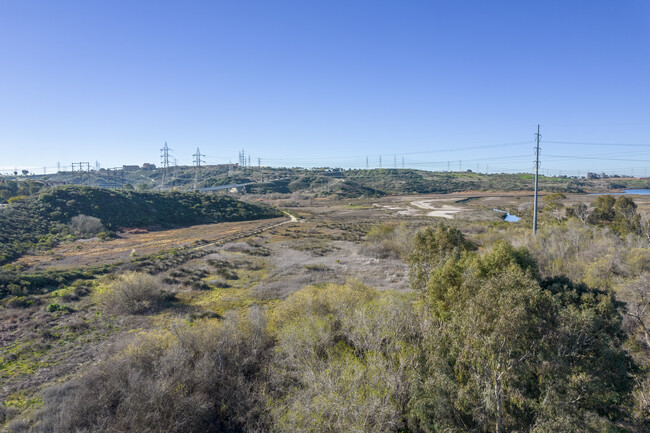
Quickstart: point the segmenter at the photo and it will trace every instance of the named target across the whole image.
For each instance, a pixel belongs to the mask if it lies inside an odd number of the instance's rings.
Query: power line
[[[576,145],[600,146],[617,147],[650,147],[650,144],[634,143],[636,144],[628,143],[604,143],[584,142],[562,141],[547,141],[544,143],[551,144]]]
[[[455,152],[470,150],[475,150],[502,147],[508,147],[521,146],[530,142],[520,141],[518,142],[514,142],[495,144],[448,148],[423,151],[405,152],[394,154],[398,156],[418,155],[434,153]],[[367,155],[345,156],[340,157],[340,159],[356,159],[361,160],[366,157],[375,158],[380,158],[384,156],[390,156],[390,154],[376,154],[374,155]],[[315,156],[313,157],[294,157],[290,160],[296,161],[305,160],[309,161],[322,160],[329,161],[331,157],[327,156],[319,157]],[[264,158],[271,161],[274,158]]]

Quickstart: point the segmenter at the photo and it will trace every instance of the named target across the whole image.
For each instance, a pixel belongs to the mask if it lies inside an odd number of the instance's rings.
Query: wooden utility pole
[[[537,229],[537,225],[538,203],[538,185],[539,163],[539,144],[541,135],[540,134],[540,125],[538,124],[536,136],[536,151],[535,174],[534,199],[534,206],[533,229],[533,233],[535,236]]]

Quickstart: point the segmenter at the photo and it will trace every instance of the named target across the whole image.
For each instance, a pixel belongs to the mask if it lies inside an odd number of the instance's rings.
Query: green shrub
[[[51,313],[60,311],[67,312],[73,311],[74,310],[70,307],[66,305],[62,305],[57,303],[52,303],[47,306],[47,311]]]
[[[34,297],[30,296],[17,296],[9,299],[6,303],[6,307],[9,308],[18,309],[27,308],[37,303],[37,301]]]

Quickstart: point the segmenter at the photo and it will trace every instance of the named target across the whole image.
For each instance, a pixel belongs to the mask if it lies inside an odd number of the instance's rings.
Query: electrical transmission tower
[[[195,192],[198,188],[198,180],[200,168],[202,163],[206,163],[205,162],[202,158],[206,155],[201,154],[199,149],[197,146],[197,150],[195,154],[193,154],[194,160],[193,160],[195,168],[194,185],[194,190]]]
[[[246,167],[246,156],[245,151],[243,148],[239,153],[239,166],[242,167]]]
[[[169,177],[169,169],[170,153],[171,149],[168,146],[166,141],[163,147],[164,148],[160,149],[161,153],[161,161],[163,172],[161,187],[163,190]]]
[[[106,169],[107,185],[111,188],[117,188],[124,189],[124,170],[120,166],[116,168],[110,168]]]
[[[82,162],[74,163],[73,161],[72,165],[73,183],[78,173],[79,176],[79,184],[84,184],[84,172],[85,174],[85,180],[87,185],[90,186],[90,166],[89,162]]]
[[[535,236],[537,229],[537,224],[538,202],[538,185],[539,163],[539,153],[540,151],[539,144],[541,136],[540,131],[540,125],[538,124],[536,136],[536,145],[535,152],[536,150],[535,173],[534,198],[534,206],[533,229],[533,233]]]

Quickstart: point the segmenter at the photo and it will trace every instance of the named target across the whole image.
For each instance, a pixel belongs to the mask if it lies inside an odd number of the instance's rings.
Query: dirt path
[[[195,250],[198,250],[217,245],[237,240],[246,237],[261,233],[268,230],[290,223],[297,222],[302,222],[293,215],[285,211],[282,211],[291,219],[269,225],[258,229],[253,231],[243,231],[237,235],[226,238],[219,239],[218,241],[196,247]]]

